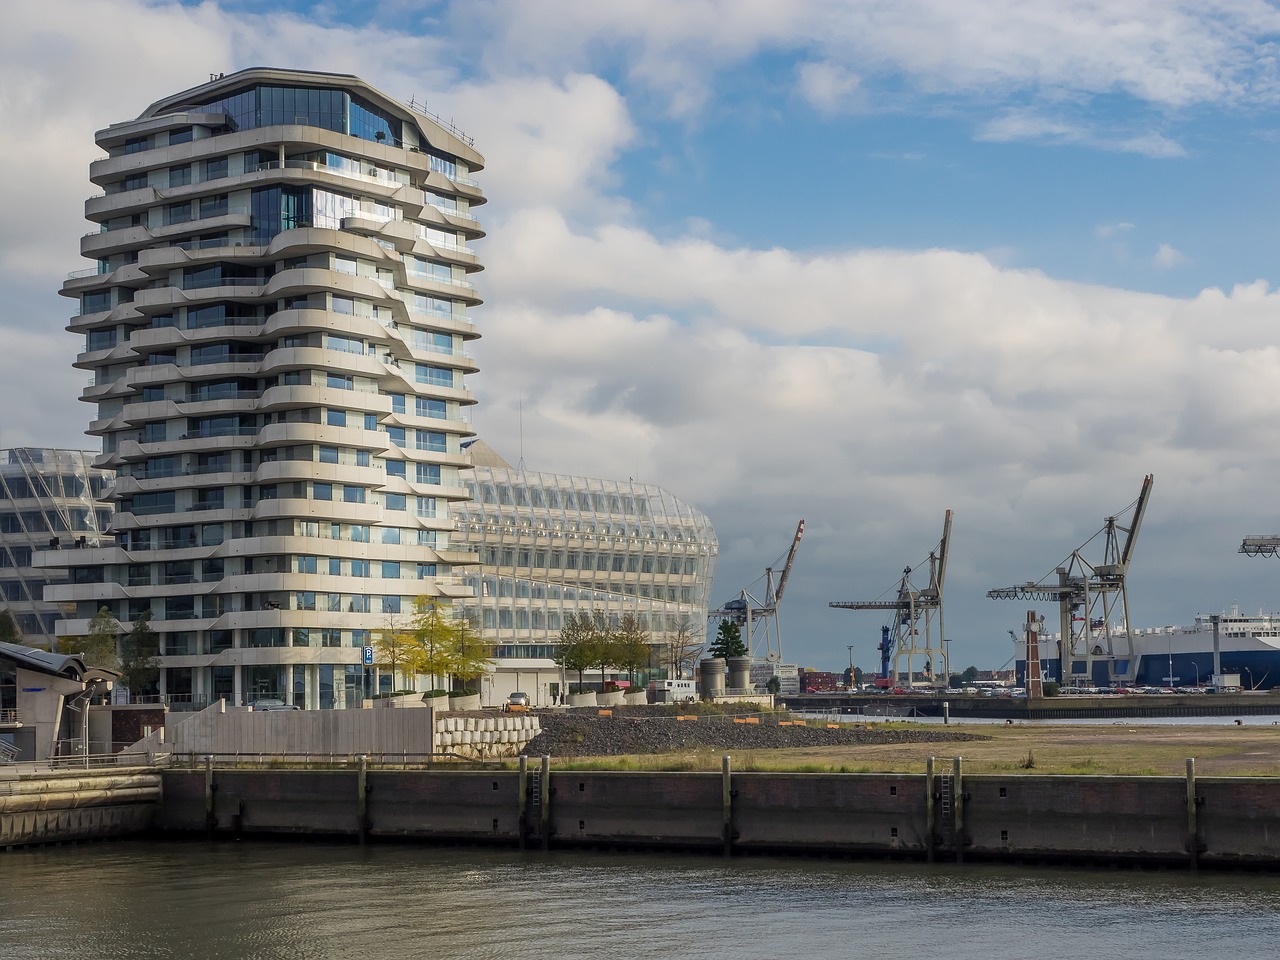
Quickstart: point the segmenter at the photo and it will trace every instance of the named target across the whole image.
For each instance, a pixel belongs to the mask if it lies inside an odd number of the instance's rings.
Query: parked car
[[[266,698],[250,702],[248,706],[251,711],[259,712],[263,712],[285,710],[299,710],[299,706],[287,704],[279,699]]]

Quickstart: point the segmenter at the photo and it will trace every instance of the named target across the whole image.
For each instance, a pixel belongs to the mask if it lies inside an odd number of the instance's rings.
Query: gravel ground
[[[637,754],[658,754],[691,749],[742,750],[930,742],[948,742],[989,739],[984,735],[956,733],[937,729],[906,730],[850,725],[836,730],[823,727],[780,726],[776,717],[761,715],[758,724],[736,724],[731,716],[699,715],[696,721],[678,721],[674,715],[655,715],[637,707],[638,712],[616,710],[613,717],[601,717],[588,712],[540,713],[541,731],[522,751],[526,756],[579,757]]]

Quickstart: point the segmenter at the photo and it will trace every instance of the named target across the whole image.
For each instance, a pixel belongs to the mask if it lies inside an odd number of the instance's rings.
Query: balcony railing
[[[0,725],[6,725],[13,726],[22,724],[20,712],[16,709],[7,709],[0,709]]]

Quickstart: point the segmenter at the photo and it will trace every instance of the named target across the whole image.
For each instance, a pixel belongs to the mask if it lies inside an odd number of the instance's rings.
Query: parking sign
[[[363,646],[363,664],[367,666],[373,665],[374,661],[374,648],[371,646]]]

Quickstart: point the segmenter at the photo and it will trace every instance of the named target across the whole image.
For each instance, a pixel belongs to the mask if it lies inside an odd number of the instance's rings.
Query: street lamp
[[[1254,688],[1251,670],[1248,666],[1242,668],[1248,677],[1249,690],[1253,690]]]
[[[1198,668],[1198,664],[1193,661],[1192,664],[1193,668],[1195,671],[1195,685],[1198,689],[1200,685]]]

